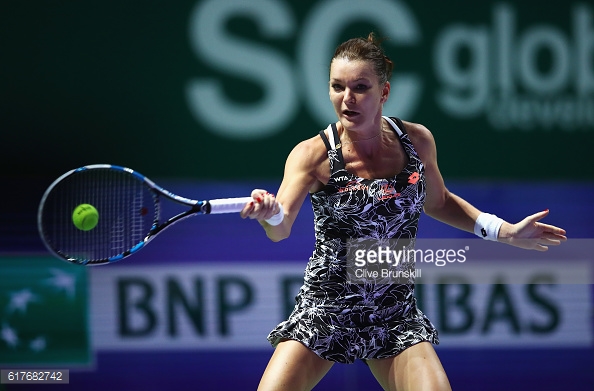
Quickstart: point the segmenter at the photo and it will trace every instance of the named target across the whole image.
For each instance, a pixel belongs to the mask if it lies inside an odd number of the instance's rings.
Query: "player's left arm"
[[[449,225],[468,232],[473,233],[477,219],[482,212],[467,201],[447,189],[437,163],[437,153],[436,144],[433,136],[427,128],[419,124],[404,122],[407,132],[419,156],[425,167],[426,197],[424,208],[425,213],[432,217]],[[548,215],[549,211],[545,210],[526,217],[518,223],[514,224],[503,221],[498,232],[497,241],[523,248],[544,251],[548,249],[547,245],[557,245],[566,240],[565,230],[551,225],[544,224],[538,221]]]

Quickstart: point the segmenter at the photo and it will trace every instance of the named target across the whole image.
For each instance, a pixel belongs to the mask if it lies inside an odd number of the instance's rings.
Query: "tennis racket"
[[[240,212],[247,202],[253,201],[251,197],[232,198],[198,201],[178,196],[159,186],[143,175],[131,169],[115,165],[100,164],[81,167],[67,172],[54,181],[44,193],[38,209],[38,229],[45,246],[58,257],[72,263],[82,265],[98,265],[112,263],[136,253],[164,229],[188,217],[200,214],[215,214]],[[84,231],[76,226],[73,220],[73,212],[80,204],[89,204],[95,207],[99,216],[95,227]],[[189,207],[182,212],[162,221],[160,214],[160,205],[162,200],[168,200]]]

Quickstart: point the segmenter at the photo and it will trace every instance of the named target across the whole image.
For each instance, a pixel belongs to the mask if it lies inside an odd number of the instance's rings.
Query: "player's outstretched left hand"
[[[550,213],[548,209],[528,216],[521,221],[515,224],[504,223],[500,229],[498,241],[509,244],[516,247],[540,251],[547,251],[549,246],[556,246],[567,240],[565,229],[539,222]]]

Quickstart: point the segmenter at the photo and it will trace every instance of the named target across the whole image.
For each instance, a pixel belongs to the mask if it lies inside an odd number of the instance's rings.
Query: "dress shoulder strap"
[[[383,117],[392,127],[399,137],[402,137],[406,132],[404,126],[402,122],[399,118],[395,117],[391,117],[383,116]]]
[[[339,170],[344,168],[344,161],[342,153],[340,141],[337,145],[336,143],[337,139],[339,142],[339,137],[336,125],[335,123],[331,123],[325,130],[321,130],[319,134],[323,141],[327,149],[332,171],[335,172]],[[325,134],[327,130],[328,135]]]

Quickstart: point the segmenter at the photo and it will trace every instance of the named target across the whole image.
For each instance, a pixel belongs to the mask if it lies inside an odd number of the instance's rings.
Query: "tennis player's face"
[[[381,117],[382,106],[389,90],[388,83],[380,86],[379,81],[370,63],[358,60],[354,61],[338,58],[332,61],[330,69],[329,96],[339,120],[345,128],[354,129],[376,124]]]

